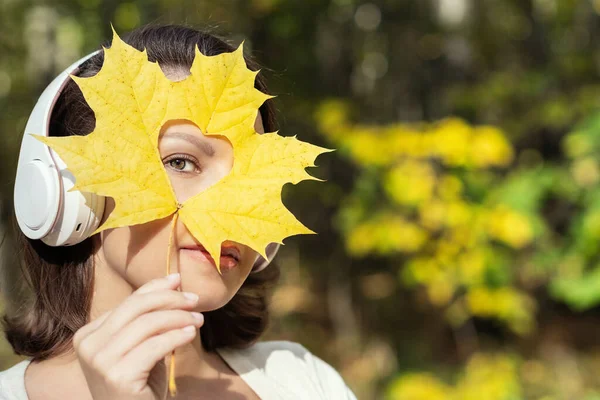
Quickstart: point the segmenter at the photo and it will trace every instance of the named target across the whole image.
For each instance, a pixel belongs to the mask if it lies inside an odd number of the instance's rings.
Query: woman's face
[[[186,120],[172,120],[162,127],[159,139],[159,152],[177,198],[180,203],[208,188],[224,178],[230,171],[234,163],[232,146],[226,138],[217,136],[205,136],[198,127]],[[198,310],[208,311],[220,308],[230,301],[247,277],[258,254],[248,246],[230,241],[222,242],[222,253],[226,247],[234,247],[239,255],[239,262],[231,257],[221,257],[221,276],[218,272],[214,263],[179,219],[175,228],[171,259],[171,272],[180,272],[182,280],[181,290],[199,294]],[[101,242],[96,262],[96,268],[104,268],[119,275],[134,289],[153,279],[166,275],[167,252],[173,216],[138,225],[105,230],[101,234]],[[108,197],[103,223],[114,208],[114,201]],[[256,131],[263,134],[264,130],[259,112],[255,124]]]

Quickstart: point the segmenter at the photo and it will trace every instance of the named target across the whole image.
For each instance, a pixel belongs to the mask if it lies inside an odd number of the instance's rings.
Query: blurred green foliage
[[[19,139],[32,106],[46,84],[63,68],[110,37],[110,21],[120,33],[146,23],[181,23],[209,29],[240,43],[262,63],[279,111],[281,133],[340,150],[318,159],[315,174],[328,181],[324,184],[307,182],[283,188],[284,201],[317,235],[287,239],[278,258],[284,275],[272,301],[274,321],[266,338],[298,340],[338,368],[359,397],[416,400],[600,399],[599,307],[600,299],[600,171],[600,101],[599,66],[600,2],[596,0],[229,0],[225,1],[163,0],[56,0],[52,1],[0,0],[0,100],[2,141],[0,159],[2,222],[12,210],[12,183]],[[8,303],[19,304],[18,297],[10,295],[15,278],[1,284]],[[6,344],[0,346],[0,367],[11,365],[17,358],[3,356],[11,351]],[[15,277],[11,252],[3,251],[4,269]]]

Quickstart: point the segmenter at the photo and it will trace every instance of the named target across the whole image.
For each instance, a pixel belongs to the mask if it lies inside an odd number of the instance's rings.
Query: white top
[[[273,399],[281,400],[296,399],[316,400],[320,399],[327,400],[356,400],[355,395],[346,385],[340,375],[331,366],[309,351],[300,344],[287,341],[268,341],[257,343],[245,349],[220,348],[216,350],[228,364],[258,395],[262,399],[268,400]],[[25,360],[4,371],[0,371],[0,400],[29,400],[25,388],[24,375],[30,360]]]

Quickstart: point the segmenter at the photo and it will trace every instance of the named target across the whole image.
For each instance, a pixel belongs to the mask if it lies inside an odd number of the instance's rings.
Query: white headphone
[[[20,149],[14,191],[14,207],[18,224],[22,232],[31,239],[40,239],[49,246],[68,246],[77,244],[89,237],[97,228],[102,218],[105,206],[105,197],[93,193],[68,190],[74,186],[75,179],[61,158],[50,148],[29,134],[36,134],[49,137],[49,127],[52,110],[63,89],[69,81],[69,74],[77,75],[80,65],[103,50],[99,50],[85,56],[68,67],[47,86],[38,100],[27,122]],[[252,273],[258,272],[267,267],[280,247],[280,243],[270,243],[266,248],[267,260],[258,255],[252,269]]]

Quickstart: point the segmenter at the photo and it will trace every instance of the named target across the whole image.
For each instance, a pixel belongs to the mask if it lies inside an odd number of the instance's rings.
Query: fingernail
[[[170,281],[176,281],[178,279],[179,275],[179,273],[173,273],[166,276],[166,278]]]
[[[198,312],[191,312],[192,316],[199,322],[202,322],[204,318],[202,314]]]
[[[199,298],[197,294],[189,292],[184,292],[183,294],[185,298],[190,299],[188,300],[194,301],[194,302],[198,300],[198,298]]]

